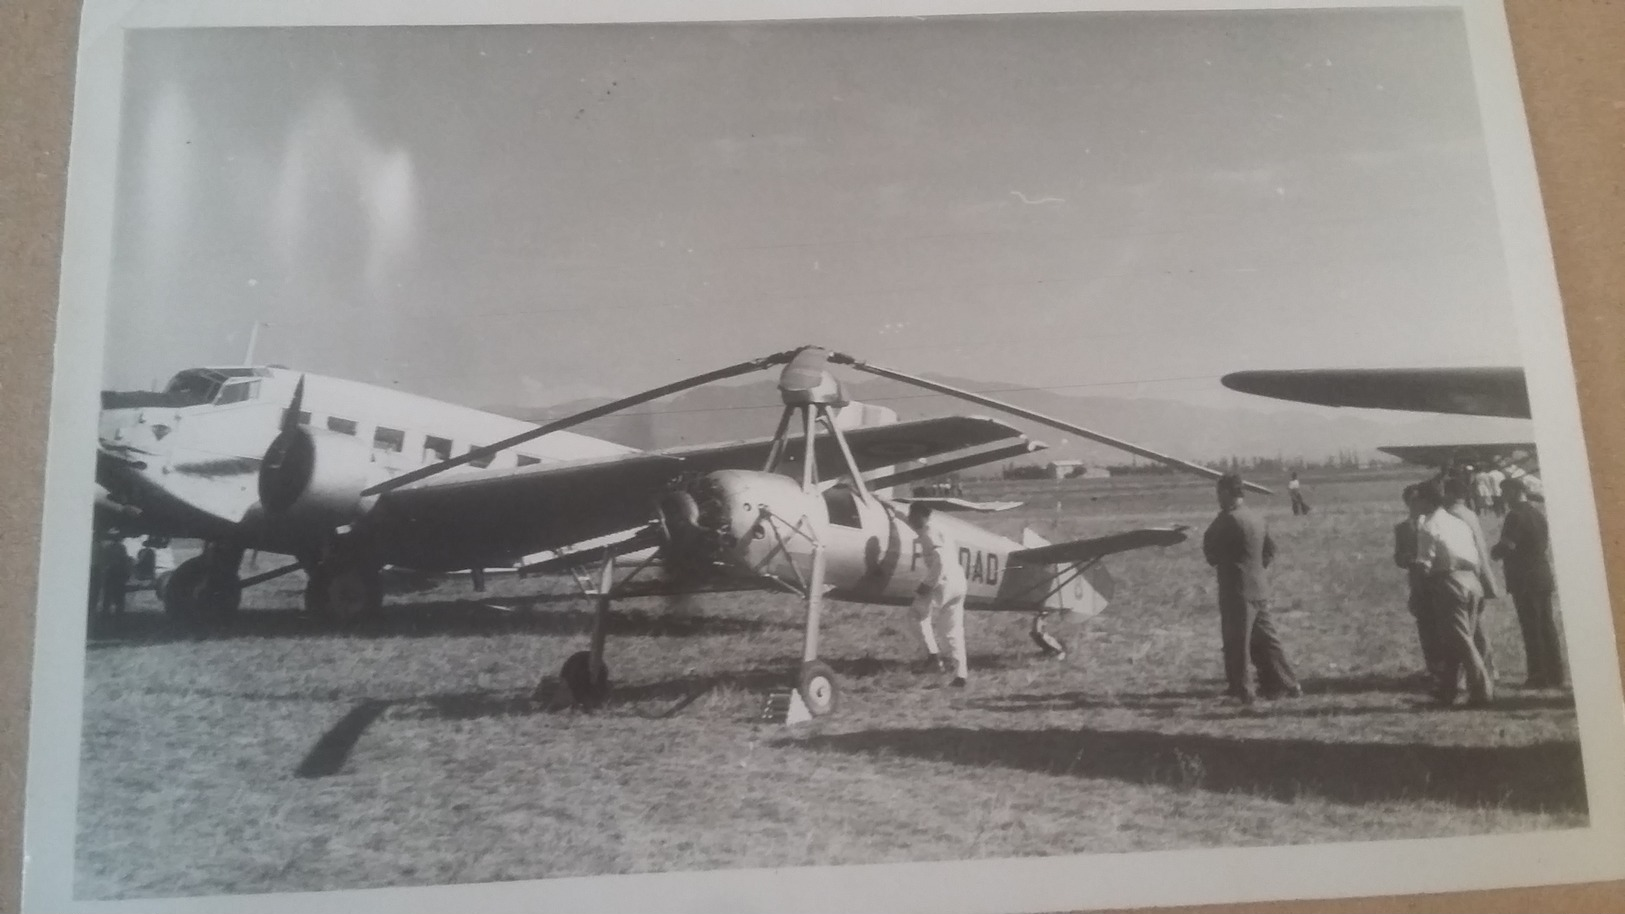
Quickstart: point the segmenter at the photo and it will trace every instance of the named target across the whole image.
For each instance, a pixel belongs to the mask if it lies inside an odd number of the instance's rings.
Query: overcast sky
[[[1020,385],[1234,403],[1217,376],[1244,368],[1519,364],[1463,22],[1447,9],[1250,13],[1108,13],[826,23],[133,31],[129,37],[107,384],[143,388],[185,366],[240,362],[252,323],[263,320],[257,359],[392,385],[461,403],[541,405],[593,394],[623,393],[802,342],[818,342],[900,368]]]

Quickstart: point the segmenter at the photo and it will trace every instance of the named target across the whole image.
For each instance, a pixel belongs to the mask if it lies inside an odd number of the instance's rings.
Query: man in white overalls
[[[934,615],[939,610],[947,610],[949,618],[947,639],[955,664],[955,676],[950,685],[963,688],[967,683],[968,665],[964,631],[964,611],[967,583],[953,543],[929,506],[917,503],[910,505],[908,523],[917,534],[920,551],[925,564],[925,572],[912,605],[922,640],[931,661],[940,669],[941,661],[934,631]]]

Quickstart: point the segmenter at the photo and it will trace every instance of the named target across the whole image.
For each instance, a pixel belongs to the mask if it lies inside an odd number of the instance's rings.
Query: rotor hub
[[[841,383],[828,368],[829,353],[820,347],[808,347],[799,351],[781,371],[778,385],[783,403],[787,406],[800,406],[818,404],[825,404],[837,407],[845,406],[850,402]]]

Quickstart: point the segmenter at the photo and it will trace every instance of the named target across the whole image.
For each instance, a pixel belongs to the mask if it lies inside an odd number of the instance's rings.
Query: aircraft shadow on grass
[[[550,635],[582,634],[592,629],[593,612],[576,596],[533,597],[425,602],[392,606],[372,618],[343,626],[298,609],[244,609],[225,626],[197,628],[176,623],[161,613],[139,612],[91,621],[89,651],[130,644],[156,644],[193,641],[306,637],[317,635],[358,638],[481,636],[499,632]],[[609,633],[614,636],[689,637],[729,635],[798,627],[791,623],[761,618],[745,618],[679,610],[662,610],[621,607],[610,617]]]
[[[860,755],[887,754],[980,767],[998,766],[1064,776],[1110,779],[1182,789],[1245,793],[1286,801],[1313,795],[1341,803],[1432,800],[1467,807],[1495,807],[1522,811],[1583,812],[1587,809],[1579,744],[1555,741],[1508,747],[1482,747],[1222,737],[1132,730],[1116,731],[1090,729],[1006,730],[941,727],[904,730],[893,729],[810,737],[796,744],[807,748]]]
[[[570,706],[553,682],[545,681],[536,693],[485,690],[394,699],[363,699],[356,702],[346,714],[326,730],[308,752],[294,773],[300,778],[312,778],[338,775],[366,730],[387,711],[413,719],[463,720],[563,712]],[[609,703],[598,713],[608,716],[631,714],[648,719],[671,718],[707,693],[723,688],[759,693],[791,687],[785,671],[789,666],[789,658],[779,657],[752,668],[712,674],[689,674],[649,683],[616,685]],[[905,661],[866,657],[830,663],[837,672],[847,678],[863,678],[909,667]],[[233,693],[230,697],[260,700],[332,700],[324,696],[291,696]],[[665,706],[652,709],[643,706],[661,702]]]

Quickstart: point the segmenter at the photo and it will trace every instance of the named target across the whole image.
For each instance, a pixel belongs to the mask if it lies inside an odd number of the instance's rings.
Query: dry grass
[[[1116,607],[1070,635],[1075,650],[1064,663],[1037,659],[1021,617],[971,614],[973,684],[962,693],[906,670],[914,655],[904,611],[839,605],[830,612],[824,653],[842,675],[843,712],[795,731],[758,721],[769,692],[784,687],[799,651],[798,606],[782,596],[725,595],[667,612],[653,599],[622,605],[609,648],[618,701],[591,717],[530,702],[531,689],[585,643],[587,603],[538,593],[564,590],[562,581],[500,581],[484,596],[450,583],[395,597],[382,622],[340,636],[298,616],[297,577],[250,592],[240,626],[212,639],[186,638],[165,625],[145,594],[119,630],[99,632],[88,653],[77,885],[90,898],[448,883],[658,870],[920,860],[1432,836],[1576,827],[1586,822],[1575,721],[1566,695],[1521,691],[1522,653],[1510,607],[1500,600],[1491,618],[1504,692],[1493,710],[1443,711],[1426,706],[1407,679],[1421,664],[1388,543],[1401,477],[1307,482],[1317,512],[1298,519],[1265,502],[1283,552],[1275,577],[1280,629],[1309,694],[1300,700],[1241,709],[1214,698],[1222,687],[1211,577],[1196,543],[1118,557],[1111,565],[1121,584]],[[1026,521],[1054,538],[1172,520],[1203,526],[1211,513],[1206,485],[1119,482],[1022,485],[1032,507],[989,522],[1010,533]]]

